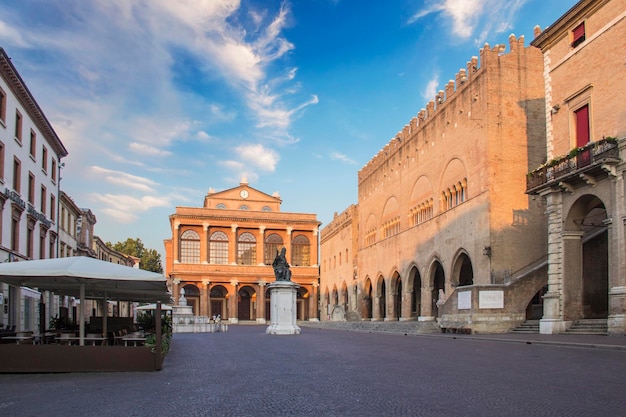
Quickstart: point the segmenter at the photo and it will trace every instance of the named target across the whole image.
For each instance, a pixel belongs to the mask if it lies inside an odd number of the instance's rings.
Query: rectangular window
[[[14,158],[13,175],[13,188],[18,194],[20,193],[21,185],[21,162],[18,158]]]
[[[22,140],[22,115],[16,110],[15,131],[15,137],[21,144]]]
[[[44,146],[43,145],[42,152],[42,169],[44,173],[47,173],[48,166],[47,163],[48,165],[47,159],[48,161],[48,152],[46,147]]]
[[[41,204],[40,211],[45,214],[46,212],[46,205],[47,201],[46,190],[45,186],[42,185],[41,190],[41,194],[40,198]]]
[[[39,248],[40,252],[39,255],[39,259],[46,259],[45,252],[46,245],[45,244],[45,240],[46,236],[44,232],[42,232],[40,236]]]
[[[19,247],[19,219],[14,216],[13,216],[11,220],[11,249],[14,251],[18,251]]]
[[[582,147],[589,143],[590,139],[589,109],[589,105],[585,105],[574,112],[575,117],[576,131],[576,147]]]
[[[4,143],[0,142],[0,180],[4,181],[5,175],[5,148]]]
[[[228,241],[211,241],[210,244],[210,264],[228,264]]]
[[[0,88],[0,119],[5,125],[6,123],[6,103],[7,97],[5,92]]]
[[[572,47],[576,47],[585,41],[585,26],[584,22],[583,22],[576,26],[572,32]]]
[[[31,128],[30,135],[30,155],[34,160],[36,157],[36,134]]]
[[[50,218],[52,222],[56,222],[56,200],[54,195],[51,195],[50,198]]]
[[[32,259],[33,257],[33,237],[34,233],[30,226],[27,229],[27,248],[26,252],[27,258]]]
[[[52,182],[56,182],[57,172],[57,163],[55,159],[54,158],[50,161],[52,162],[51,169],[51,176]]]
[[[29,171],[28,197],[28,201],[30,204],[34,206],[35,198],[35,177],[33,173]]]

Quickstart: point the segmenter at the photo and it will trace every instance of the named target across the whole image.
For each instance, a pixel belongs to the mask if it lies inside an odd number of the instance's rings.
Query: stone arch
[[[407,289],[410,294],[410,305],[411,317],[416,318],[421,315],[421,299],[422,289],[421,276],[418,267],[414,265],[410,269],[408,275],[407,285]]]
[[[308,312],[309,302],[311,302],[310,295],[309,291],[305,287],[301,287],[297,289],[297,295],[296,304],[297,302],[296,311],[296,320],[308,320],[309,316]]]
[[[241,287],[238,291],[238,298],[237,302],[238,308],[238,319],[246,321],[256,319],[256,312],[254,307],[256,304],[256,292],[254,288],[248,285],[246,285]]]
[[[334,308],[334,306],[339,304],[339,298],[338,291],[336,285],[334,285],[333,288],[332,293],[331,304]]]
[[[375,313],[374,319],[385,319],[387,316],[387,302],[386,298],[387,296],[387,292],[385,280],[383,276],[379,275],[376,285],[376,293],[377,307]]]
[[[467,171],[464,163],[457,157],[453,157],[447,164],[445,168],[441,177],[439,188],[441,190],[446,188],[451,187],[458,183],[463,179],[467,178]]]
[[[330,292],[328,288],[329,287],[326,287],[324,293],[322,303],[322,307],[326,307],[326,314],[329,320],[330,316]]]
[[[215,315],[216,316],[219,314],[221,318],[225,319],[228,318],[228,314],[227,307],[228,290],[224,286],[220,285],[215,285],[211,287],[209,298],[210,296],[209,315],[211,316]]]
[[[411,209],[419,205],[432,200],[433,202],[437,200],[433,198],[434,195],[433,186],[430,180],[427,176],[423,175],[418,178],[414,184],[411,192],[409,205]]]
[[[187,301],[187,305],[192,307],[194,315],[199,315],[200,303],[200,292],[198,288],[195,284],[191,283],[187,283],[183,286],[185,298]]]
[[[347,282],[343,281],[341,291],[341,298],[340,302],[344,307],[346,311],[348,310],[349,300],[348,288],[346,283]]]
[[[565,216],[562,247],[563,253],[563,278],[562,293],[564,321],[572,321],[583,318],[590,319],[608,318],[609,286],[608,261],[608,229],[605,221],[608,217],[606,206],[600,198],[594,195],[586,194],[575,200]]]
[[[437,302],[440,298],[444,298],[440,301],[445,301],[445,271],[441,262],[438,258],[435,258],[431,264],[430,268],[429,277],[429,282],[432,289],[431,297],[432,301],[432,311],[434,316],[438,316],[438,311]]]
[[[458,286],[468,286],[474,284],[473,277],[473,268],[471,260],[468,254],[464,249],[460,249],[457,253],[453,262],[452,270],[451,281]]]

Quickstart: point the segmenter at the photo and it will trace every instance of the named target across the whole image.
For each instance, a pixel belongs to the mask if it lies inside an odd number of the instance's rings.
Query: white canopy
[[[130,267],[81,256],[73,257],[25,261],[0,264],[0,282],[4,282],[12,285],[30,287],[54,292],[61,295],[79,296],[81,284],[84,284],[84,298],[108,298],[125,301],[150,302],[171,302],[171,295],[167,290],[166,279],[163,275]]]

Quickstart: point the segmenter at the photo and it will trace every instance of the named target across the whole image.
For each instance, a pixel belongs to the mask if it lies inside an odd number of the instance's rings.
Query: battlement
[[[479,56],[474,56],[466,63],[466,67],[459,70],[453,79],[448,81],[443,90],[439,90],[433,99],[428,102],[425,108],[423,108],[358,172],[359,185],[369,177],[384,164],[388,161],[391,155],[398,152],[421,133],[424,134],[425,127],[466,89],[477,91],[481,83],[480,79],[485,71],[499,71],[503,61],[514,62],[525,50],[524,39],[523,35],[518,38],[513,33],[509,37],[509,52],[505,54],[506,44],[497,44],[492,48],[487,42],[479,51]],[[471,100],[476,101],[478,97],[472,97]]]
[[[347,224],[353,221],[356,216],[356,205],[352,204],[347,208],[340,214],[335,213],[333,219],[329,224],[320,231],[320,238],[321,242],[323,242],[336,234],[340,230],[344,228]]]

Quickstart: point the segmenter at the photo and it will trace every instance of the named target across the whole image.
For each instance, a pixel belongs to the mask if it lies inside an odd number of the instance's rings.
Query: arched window
[[[267,206],[263,206],[262,208],[262,212],[263,211],[267,212],[272,211],[271,207]]]
[[[192,230],[187,230],[181,235],[180,242],[180,263],[200,263],[200,239],[198,233]]]
[[[216,206],[217,209],[226,209],[226,205],[223,203],[218,203]]]
[[[211,234],[209,244],[209,262],[212,264],[228,264],[228,238],[225,232],[217,231]]]
[[[256,241],[255,237],[251,233],[245,232],[240,235],[238,240],[238,244],[237,263],[241,265],[255,265],[257,261],[256,260]]]
[[[245,205],[242,205],[238,208],[241,210],[249,210],[249,206]]]
[[[281,237],[277,234],[270,234],[265,238],[264,255],[264,263],[271,266],[279,250],[283,245],[283,241]]]
[[[297,235],[292,241],[292,265],[297,266],[310,266],[310,246],[309,241],[307,237],[303,235]]]

